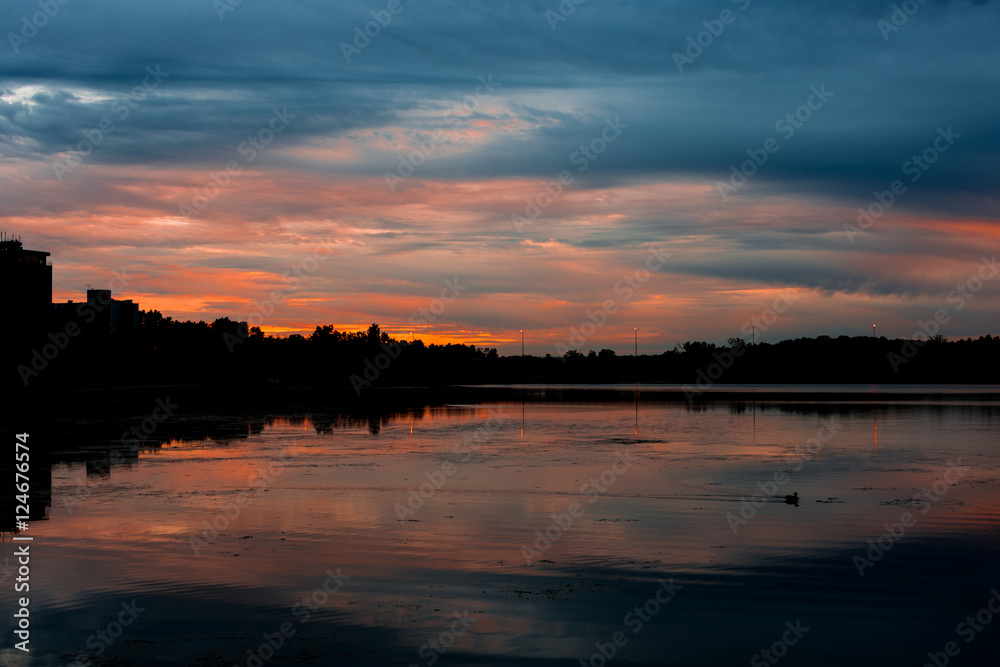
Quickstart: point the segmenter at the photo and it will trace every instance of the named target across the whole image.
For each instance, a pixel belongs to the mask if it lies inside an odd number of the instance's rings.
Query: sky
[[[556,354],[565,347],[659,353],[687,340],[725,341],[732,336],[768,341],[823,334],[910,337],[937,314],[937,330],[947,338],[999,334],[1000,286],[992,260],[1000,244],[1000,52],[998,3],[985,0],[845,0],[835,3],[747,0],[635,2],[586,0],[451,1],[96,0],[5,0],[0,12],[0,230],[20,236],[27,248],[52,252],[55,301],[81,300],[87,287],[115,286],[115,295],[182,320],[245,319],[270,334],[308,333],[319,323],[355,331],[375,322],[397,338],[469,343],[519,354],[523,329],[527,354]]]

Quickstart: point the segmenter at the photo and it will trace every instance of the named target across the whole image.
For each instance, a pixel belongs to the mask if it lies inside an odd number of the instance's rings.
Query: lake
[[[50,439],[51,453],[32,470],[34,514],[26,535],[31,536],[31,654],[16,650],[13,632],[4,632],[0,662],[10,665],[117,664],[210,665],[849,665],[996,665],[1000,650],[1000,399],[1000,388],[776,388],[732,388],[719,399],[688,404],[674,387],[499,387],[458,389],[442,404],[402,401],[393,409],[300,405],[230,409],[172,407],[153,420],[154,402],[123,417],[50,409],[32,451]],[[2,545],[5,610],[11,608],[15,543],[7,532]],[[116,433],[144,426],[147,440],[136,449],[122,445]]]

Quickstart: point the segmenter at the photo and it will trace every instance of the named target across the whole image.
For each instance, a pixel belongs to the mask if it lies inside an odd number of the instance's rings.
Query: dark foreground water
[[[707,403],[636,401],[628,391],[615,400],[549,400],[538,388],[481,403],[470,389],[468,403],[361,414],[314,408],[238,415],[178,410],[165,421],[197,435],[131,451],[94,438],[92,424],[52,412],[53,431],[67,434],[51,457],[50,507],[21,536],[31,536],[30,655],[13,648],[15,543],[8,532],[1,546],[4,615],[0,662],[7,665],[513,665],[915,665],[973,665],[1000,665],[1000,403],[962,395],[911,401],[778,398]],[[783,499],[797,492],[797,506]]]

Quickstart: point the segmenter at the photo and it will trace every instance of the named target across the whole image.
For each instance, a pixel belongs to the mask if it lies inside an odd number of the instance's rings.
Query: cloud
[[[339,261],[281,321],[282,327],[316,318],[398,319],[450,273],[476,278],[477,297],[450,311],[456,330],[477,331],[575,315],[605,297],[614,276],[632,269],[650,243],[677,251],[668,280],[652,284],[642,298],[700,319],[704,337],[721,335],[708,312],[738,307],[732,290],[802,289],[816,303],[836,303],[841,322],[868,320],[870,303],[924,307],[988,244],[997,244],[999,157],[997,3],[961,1],[926,3],[885,40],[877,23],[892,14],[894,2],[792,3],[728,2],[584,3],[553,28],[545,12],[560,10],[557,1],[408,3],[347,63],[343,50],[385,2],[242,3],[220,18],[210,1],[193,0],[147,5],[114,0],[97,7],[69,2],[17,50],[0,48],[0,196],[4,226],[56,252],[58,289],[70,294],[83,278],[131,261],[151,267],[143,295],[194,315],[246,303],[259,275],[278,275],[314,244],[337,240]],[[961,135],[854,245],[842,229],[904,173],[905,165],[933,145],[941,127]],[[574,181],[519,233],[510,222],[565,170]],[[771,138],[781,146],[726,201],[717,188]],[[276,107],[295,117],[250,161],[240,147],[267,128]],[[806,105],[817,87],[834,93],[789,135],[778,125]],[[0,24],[16,32],[38,3],[16,0],[0,7]],[[573,157],[596,147],[608,120],[628,126],[580,169]],[[687,51],[689,37],[707,45],[680,73],[673,54]],[[185,220],[178,206],[214,192],[203,212]],[[76,151],[82,162],[58,181],[53,165]],[[213,178],[235,160],[240,170],[215,194]],[[418,161],[411,175],[389,190],[385,175]],[[149,67],[169,74],[137,100]],[[115,124],[88,153],[86,142],[107,118]],[[220,285],[199,296],[179,283],[198,285],[209,275]],[[697,308],[675,292],[679,287],[701,293]],[[725,9],[736,18],[719,32],[718,18]],[[484,95],[484,80],[498,84]]]

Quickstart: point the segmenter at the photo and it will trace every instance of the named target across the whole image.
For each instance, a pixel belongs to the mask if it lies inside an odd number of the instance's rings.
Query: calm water
[[[1000,583],[1000,403],[961,397],[890,403],[865,400],[722,402],[690,408],[685,402],[639,401],[553,402],[535,390],[530,398],[461,404],[387,412],[368,417],[318,409],[245,416],[180,413],[172,419],[197,435],[146,448],[105,470],[109,442],[90,439],[80,421],[57,422],[82,432],[51,458],[51,503],[45,520],[32,521],[31,660],[15,648],[12,633],[5,630],[0,657],[2,664],[456,665],[602,665],[601,649],[614,656],[609,665],[922,665],[954,641],[952,665],[997,665],[1000,658],[1000,613],[982,612]],[[2,547],[5,610],[10,607],[13,547],[8,535]],[[782,497],[798,492],[797,507]]]

